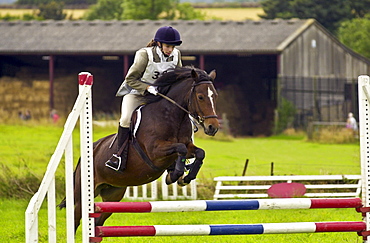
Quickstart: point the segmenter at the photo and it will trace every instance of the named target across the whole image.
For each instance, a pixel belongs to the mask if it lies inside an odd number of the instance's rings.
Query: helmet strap
[[[167,55],[163,52],[162,43],[161,42],[157,42],[158,44],[158,46],[165,57],[170,57]]]

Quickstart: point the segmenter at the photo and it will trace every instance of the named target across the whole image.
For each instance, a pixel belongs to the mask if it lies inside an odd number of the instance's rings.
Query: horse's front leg
[[[188,149],[189,153],[191,153],[193,152],[195,156],[195,161],[191,164],[189,166],[189,172],[186,176],[181,178],[177,181],[180,186],[184,186],[188,184],[193,180],[195,179],[203,163],[203,161],[205,157],[205,151],[202,149],[197,147],[193,144],[189,144]]]
[[[168,169],[168,173],[166,177],[166,183],[167,185],[171,184],[175,182],[181,177],[183,176],[185,168],[186,157],[187,153],[187,149],[185,145],[185,144],[178,143],[173,145],[172,145],[174,149],[178,154],[178,158],[176,160],[174,164],[174,168],[169,170]]]

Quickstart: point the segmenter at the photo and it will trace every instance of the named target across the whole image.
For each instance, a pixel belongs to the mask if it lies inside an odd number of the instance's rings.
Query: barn
[[[182,51],[184,65],[192,65],[208,71],[216,69],[217,75],[215,85],[219,93],[217,113],[228,121],[233,135],[250,136],[271,135],[275,122],[284,115],[284,105],[290,104],[295,107],[293,126],[305,126],[308,120],[323,121],[344,121],[349,110],[357,114],[356,77],[361,74],[370,74],[370,61],[342,44],[314,19],[304,19],[278,20],[240,21],[152,21],[148,20],[138,21],[28,21],[0,22],[0,117],[15,117],[21,110],[30,110],[35,119],[46,117],[53,108],[63,115],[69,114],[77,93],[77,74],[82,71],[90,71],[95,79],[93,90],[94,114],[107,116],[119,113],[120,99],[114,96],[132,62],[136,50],[145,46],[153,37],[156,30],[163,25],[171,25],[180,31],[184,43],[178,48]]]

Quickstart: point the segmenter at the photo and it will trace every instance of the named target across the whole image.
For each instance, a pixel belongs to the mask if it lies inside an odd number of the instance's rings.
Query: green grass
[[[258,175],[270,175],[270,170],[271,162],[274,162],[274,175],[289,175],[293,174],[300,175],[318,175],[341,174],[360,174],[359,144],[320,144],[308,142],[303,138],[297,139],[288,139],[281,137],[237,139],[231,142],[225,142],[213,140],[195,139],[196,144],[206,150],[206,160],[201,172],[204,177],[211,178],[218,176],[230,176],[241,175],[243,170],[246,159],[249,159],[248,169],[246,174],[251,176]]]
[[[274,162],[275,170],[274,175],[285,175],[296,174],[300,175],[329,174],[360,174],[359,149],[359,144],[321,144],[306,142],[303,137],[280,136],[267,138],[239,138],[228,141],[211,140],[197,137],[195,141],[198,146],[204,148],[206,152],[206,160],[199,177],[200,182],[212,183],[212,178],[216,176],[241,175],[243,170],[245,160],[249,159],[247,175],[270,175],[270,163]],[[318,210],[286,210],[210,212],[168,213],[146,214],[115,214],[107,221],[106,225],[135,225],[168,224],[239,224],[281,222],[357,221],[361,221],[361,216],[352,209],[322,209]],[[48,125],[40,126],[26,123],[15,125],[0,125],[0,164],[7,166],[10,170],[9,174],[14,178],[31,173],[41,180],[50,157],[53,153],[63,129],[61,126]],[[184,242],[293,242],[360,242],[360,238],[354,233],[319,233],[309,234],[247,236],[218,236],[186,237],[126,238],[124,242]],[[25,199],[0,199],[1,218],[4,233],[0,236],[0,242],[24,242],[24,214],[30,195]],[[40,212],[40,242],[47,242],[45,235],[47,234],[46,223],[47,213],[44,206]],[[65,222],[64,215],[66,210],[58,211],[58,242],[65,242],[64,228]],[[94,140],[116,131],[116,127],[94,127]],[[74,147],[78,152],[78,129],[74,134]],[[122,239],[107,238],[102,242],[122,242]],[[58,172],[59,176],[63,176],[62,167]],[[15,187],[11,184],[3,186]]]

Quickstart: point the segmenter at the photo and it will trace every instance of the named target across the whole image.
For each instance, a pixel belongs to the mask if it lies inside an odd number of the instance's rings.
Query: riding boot
[[[117,153],[113,154],[111,158],[105,163],[106,166],[116,171],[120,171],[119,170],[123,171],[125,168],[127,157],[127,148],[122,148],[129,135],[129,128],[125,128],[120,126],[119,127],[117,135]],[[126,143],[126,147],[127,145],[129,143]]]

